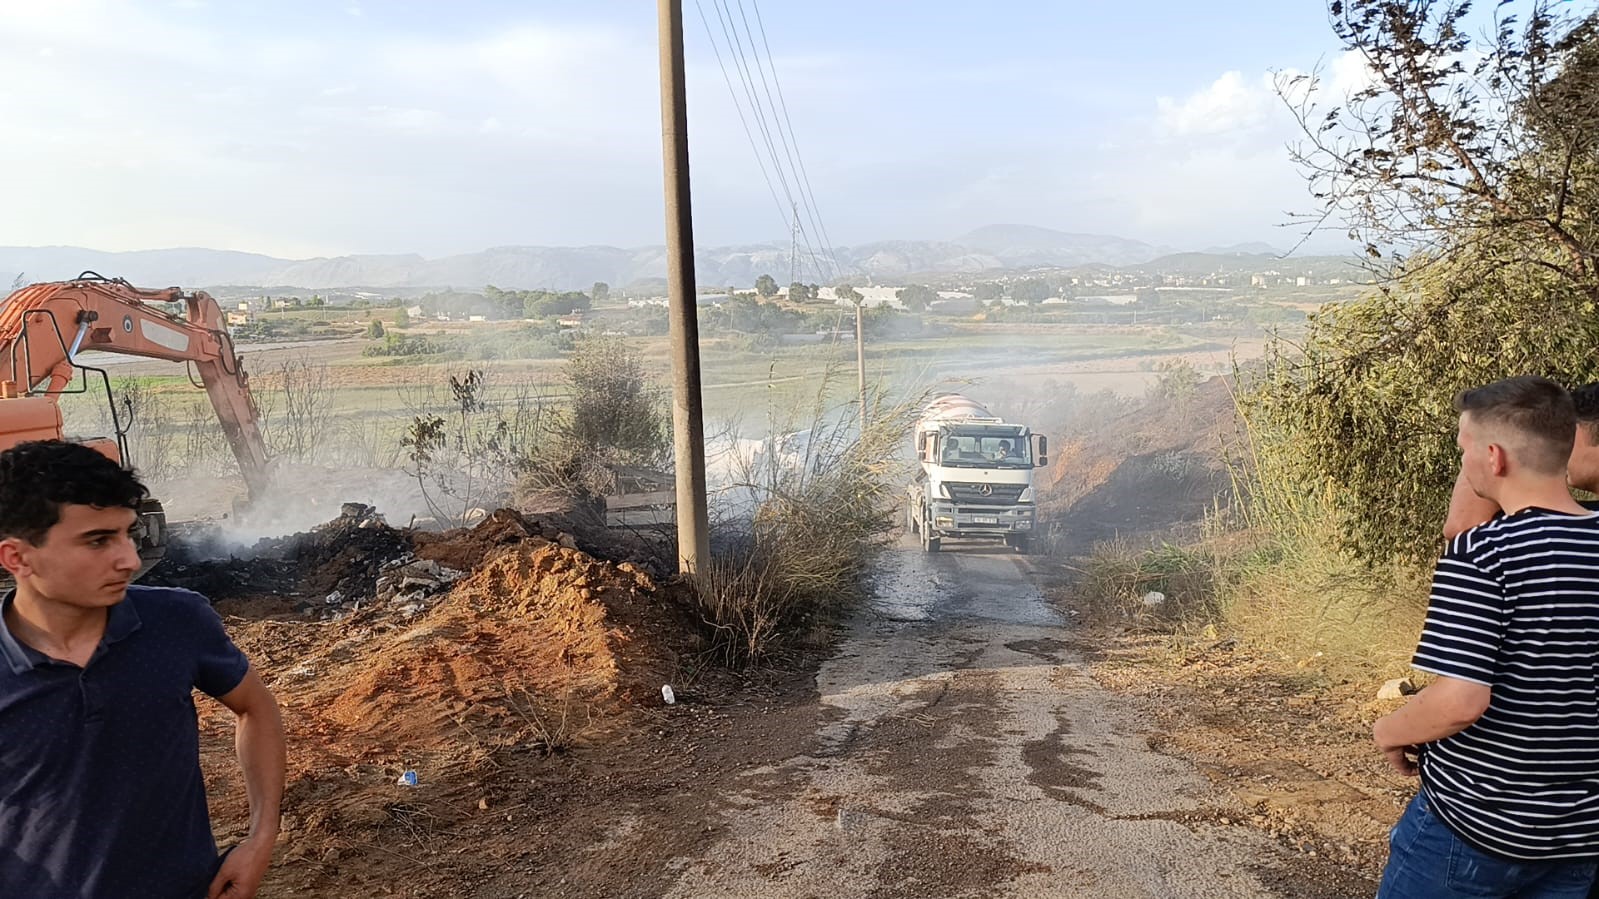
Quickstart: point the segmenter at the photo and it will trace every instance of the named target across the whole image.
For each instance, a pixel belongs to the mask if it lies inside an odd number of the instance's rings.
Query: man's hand
[[[243,841],[228,854],[208,890],[207,899],[254,899],[260,884],[270,864],[273,846],[270,840],[264,841],[252,837]]]
[[[1403,776],[1417,776],[1420,772],[1416,761],[1419,756],[1418,747],[1408,746],[1383,749],[1384,754],[1393,770]]]

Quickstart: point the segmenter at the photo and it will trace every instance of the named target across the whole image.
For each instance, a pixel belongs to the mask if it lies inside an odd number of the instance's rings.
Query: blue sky
[[[0,0],[1,169],[8,174],[0,245],[76,244],[104,249],[209,246],[294,256],[416,252],[432,256],[511,244],[654,244],[663,239],[654,5],[640,0],[569,2],[149,2]],[[1327,65],[1349,79],[1319,2],[1148,3],[767,0],[759,7],[821,215],[837,245],[885,239],[949,239],[978,226],[1002,221],[1122,236],[1184,248],[1262,240],[1286,247],[1285,210],[1308,211],[1309,199],[1283,148],[1293,125],[1269,89],[1269,71]],[[709,245],[785,240],[787,229],[762,179],[692,0],[686,14],[697,241]]]

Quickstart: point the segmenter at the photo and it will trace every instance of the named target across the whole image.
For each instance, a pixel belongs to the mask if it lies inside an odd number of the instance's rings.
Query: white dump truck
[[[939,552],[944,538],[1001,540],[1019,553],[1028,552],[1036,523],[1033,469],[1047,465],[1047,438],[1031,433],[1027,426],[1004,421],[979,403],[958,393],[936,396],[923,411],[915,426],[915,449],[920,471],[908,488],[908,525],[927,552]]]

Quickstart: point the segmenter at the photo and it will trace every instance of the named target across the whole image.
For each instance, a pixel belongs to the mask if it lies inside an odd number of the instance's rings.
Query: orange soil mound
[[[340,752],[362,755],[449,749],[465,742],[487,750],[523,740],[549,710],[577,704],[590,713],[598,706],[633,703],[651,697],[677,673],[679,657],[698,650],[696,634],[677,607],[660,596],[649,576],[627,565],[616,566],[533,536],[499,551],[439,602],[402,626],[371,634],[361,645],[347,638],[322,648],[307,660],[312,668],[323,672],[295,704],[319,718],[317,729],[337,733]],[[357,612],[351,623],[394,616],[388,609]]]
[[[440,533],[418,532],[412,535],[417,556],[460,571],[472,571],[497,552],[534,537],[556,543],[560,536],[558,532],[509,509],[499,509],[470,529],[457,529]]]

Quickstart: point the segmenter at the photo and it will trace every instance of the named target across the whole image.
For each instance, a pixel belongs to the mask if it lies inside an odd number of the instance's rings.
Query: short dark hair
[[[47,533],[60,519],[61,507],[65,505],[86,505],[104,508],[123,507],[137,511],[149,492],[134,474],[95,450],[81,444],[59,441],[32,441],[22,443],[0,453],[0,539],[18,537],[36,545],[42,543]]]
[[[1592,437],[1599,441],[1599,382],[1585,384],[1574,388],[1570,392],[1574,405],[1575,415],[1578,425],[1587,429]]]
[[[1571,395],[1561,386],[1545,378],[1534,376],[1523,376],[1505,379],[1477,388],[1463,391],[1456,396],[1454,404],[1456,411],[1471,414],[1474,423],[1513,431],[1522,438],[1519,442],[1520,461],[1540,474],[1555,475],[1565,470],[1574,444],[1577,417]]]

